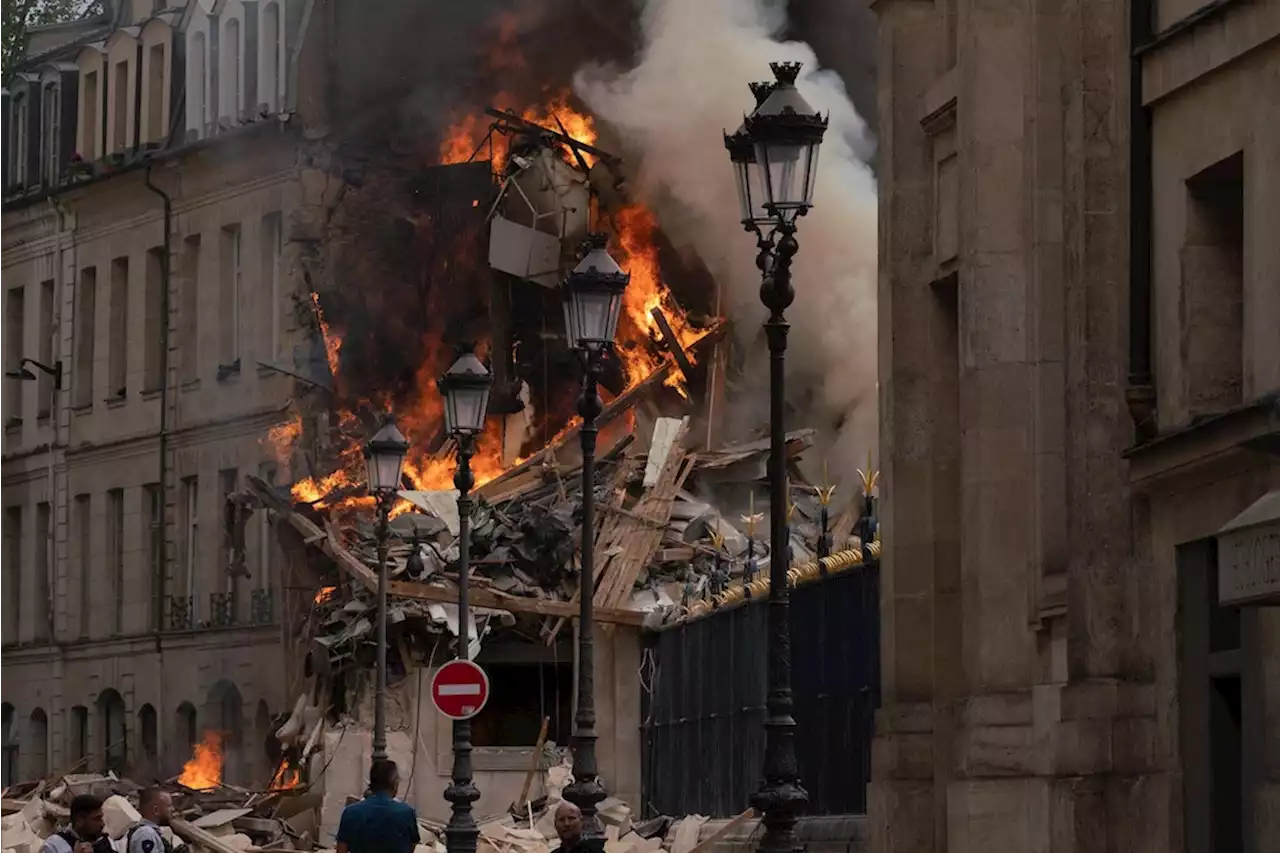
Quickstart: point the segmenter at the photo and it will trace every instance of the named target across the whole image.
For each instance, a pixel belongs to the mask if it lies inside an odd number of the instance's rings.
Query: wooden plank
[[[691,469],[690,458],[683,453],[683,444],[688,428],[688,421],[682,423],[671,442],[670,450],[659,474],[657,483],[641,500],[636,509],[636,514],[654,525],[645,525],[638,521],[631,521],[625,540],[625,549],[620,558],[611,561],[610,571],[596,592],[595,603],[598,608],[612,608],[628,597],[639,575],[661,544],[666,525],[669,520],[675,496]]]

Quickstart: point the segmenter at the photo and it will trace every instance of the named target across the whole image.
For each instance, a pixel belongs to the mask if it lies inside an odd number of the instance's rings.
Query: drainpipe
[[[64,370],[53,390],[50,411],[53,433],[49,448],[48,480],[50,492],[49,503],[55,511],[47,532],[50,538],[45,551],[52,558],[47,561],[45,570],[52,575],[45,584],[50,595],[56,595],[56,570],[58,555],[56,551],[57,509],[59,499],[56,477],[57,453],[64,447],[61,437],[61,413],[60,400],[63,389],[59,387],[69,371]],[[64,202],[55,194],[48,199],[58,218],[58,234],[54,277],[55,285],[51,328],[57,331],[52,351],[52,360],[55,364],[62,359],[61,310],[62,305],[61,286],[65,279],[64,263],[65,259],[64,236],[68,230],[67,223],[74,220]],[[47,612],[51,614],[50,642],[56,644],[58,640],[58,628],[54,600],[49,600]],[[72,267],[76,270],[76,231],[79,224],[73,224],[71,230]],[[64,368],[71,366],[68,358],[64,363]]]
[[[168,500],[168,480],[169,400],[170,387],[169,364],[170,308],[170,280],[172,232],[172,199],[152,182],[152,163],[147,162],[144,181],[146,188],[159,196],[163,206],[163,238],[160,270],[161,298],[160,312],[163,322],[160,327],[161,340],[160,369],[162,379],[160,400],[159,461],[161,514],[159,540],[160,564],[153,580],[154,597],[153,604],[153,622],[157,636],[162,629],[168,560],[168,530],[165,510]]]
[[[1153,38],[1153,0],[1134,0],[1130,5],[1129,65],[1130,69],[1129,195],[1129,370],[1126,399],[1135,428],[1135,444],[1143,444],[1156,436],[1158,427],[1156,413],[1157,398],[1152,373],[1152,138],[1150,111],[1143,102],[1142,48]]]

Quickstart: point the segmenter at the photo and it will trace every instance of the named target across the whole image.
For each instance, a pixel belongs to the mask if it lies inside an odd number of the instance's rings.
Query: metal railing
[[[762,781],[766,687],[767,606],[757,599],[646,635],[643,654],[642,795],[644,815],[698,813],[718,818],[739,814]],[[791,642],[796,748],[802,782],[810,796],[808,814],[865,814],[875,713],[879,700],[878,564],[873,562],[799,586],[791,591]]]

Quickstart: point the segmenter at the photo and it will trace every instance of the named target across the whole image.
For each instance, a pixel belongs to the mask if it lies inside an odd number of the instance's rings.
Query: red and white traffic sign
[[[488,677],[482,668],[469,660],[457,659],[443,665],[434,675],[431,685],[432,700],[437,709],[445,716],[454,720],[467,720],[478,714],[484,706],[489,696],[490,688]]]

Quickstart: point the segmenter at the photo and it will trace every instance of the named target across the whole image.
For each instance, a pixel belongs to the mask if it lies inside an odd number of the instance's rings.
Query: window
[[[220,281],[221,345],[220,366],[224,371],[235,372],[240,356],[240,301],[242,289],[242,249],[241,231],[239,225],[231,225],[223,228],[221,234]]]
[[[257,578],[257,588],[270,591],[277,568],[276,556],[279,545],[273,531],[269,514],[260,510],[257,514],[259,548]],[[276,483],[276,466],[271,463],[263,463],[259,469],[259,478],[273,487]]]
[[[163,279],[164,250],[161,246],[147,251],[144,284],[144,339],[143,392],[160,390],[163,385],[164,338],[163,331],[164,318]]]
[[[89,755],[89,724],[87,707],[78,704],[71,709],[71,723],[68,735],[68,741],[69,763],[79,761]]]
[[[1181,255],[1182,279],[1183,376],[1188,416],[1192,419],[1217,413],[1240,403],[1243,397],[1244,194],[1244,157],[1238,153],[1202,171],[1186,182],[1187,198],[1186,231]]]
[[[43,779],[48,773],[48,721],[46,712],[41,708],[36,708],[31,714],[29,719],[28,744],[28,765],[23,774],[24,779]]]
[[[282,78],[281,61],[282,57],[281,42],[280,12],[278,2],[268,2],[264,7],[262,13],[259,42],[261,55],[259,78],[259,88],[261,104],[270,115],[280,110],[279,82]]]
[[[281,215],[277,212],[264,216],[262,232],[264,244],[263,261],[263,281],[268,285],[263,289],[270,304],[263,317],[270,325],[266,338],[269,347],[268,360],[274,361],[281,358],[281,338],[283,319],[283,285],[281,279],[281,267],[283,244],[283,232]]]
[[[181,339],[181,358],[182,378],[185,383],[199,378],[199,276],[201,245],[201,238],[198,233],[187,237],[184,242],[181,317],[182,334]]]
[[[108,399],[124,399],[127,391],[127,362],[129,318],[128,306],[129,286],[129,262],[127,257],[120,257],[113,260],[111,264],[108,369]]]
[[[224,624],[235,624],[239,610],[239,574],[227,570],[231,565],[233,557],[232,550],[233,543],[228,535],[222,535],[220,539],[220,557],[218,570],[225,575],[225,613],[220,614]],[[228,505],[227,498],[237,490],[238,470],[233,468],[219,470],[220,511],[226,513]]]
[[[35,639],[43,641],[52,638],[53,612],[53,604],[50,594],[50,579],[53,569],[50,561],[51,505],[47,502],[38,502],[36,509],[34,580],[35,600],[32,607],[32,612],[35,618]]]
[[[6,702],[0,705],[0,737],[3,751],[2,772],[0,776],[0,784],[7,786],[15,782],[20,781],[18,763],[18,739],[16,729],[16,715],[14,706]]]
[[[78,568],[77,575],[80,593],[79,604],[79,638],[88,638],[91,632],[92,590],[90,571],[92,557],[91,536],[91,499],[89,494],[78,494],[74,500],[75,529],[77,538],[78,550],[76,555]]]
[[[125,152],[128,144],[128,88],[129,66],[128,61],[115,62],[112,92],[113,107],[112,114],[112,130],[111,153]]]
[[[37,352],[39,360],[46,365],[52,365],[54,348],[54,304],[55,298],[54,279],[42,281],[40,285]],[[41,370],[37,376],[37,418],[48,418],[52,414],[54,389],[53,378]]]
[[[5,592],[4,612],[5,616],[0,628],[0,645],[17,643],[22,634],[19,629],[22,619],[22,506],[11,506],[4,511],[4,551],[5,573],[9,580],[8,588]]]
[[[196,709],[192,703],[185,701],[178,706],[175,716],[175,734],[180,754],[184,760],[192,754],[197,740],[197,724]]]
[[[84,77],[83,96],[82,100],[83,108],[83,122],[80,129],[83,140],[80,153],[86,162],[91,162],[99,159],[100,155],[98,151],[99,117],[98,112],[100,98],[98,72],[87,73]]]
[[[103,758],[102,768],[103,772],[115,772],[118,776],[124,774],[127,751],[127,737],[126,708],[123,698],[116,689],[108,688],[99,694],[96,704],[101,727],[101,747],[95,752]]]
[[[165,60],[165,46],[163,43],[150,46],[148,54],[147,85],[148,101],[147,131],[146,142],[163,143],[166,135],[164,122],[165,84],[166,73]]]
[[[144,523],[143,539],[146,543],[147,563],[152,602],[151,615],[151,630],[159,630],[162,613],[160,599],[164,586],[164,568],[162,543],[163,511],[163,492],[160,484],[153,484],[144,485],[146,508]]]
[[[12,135],[10,149],[13,158],[12,166],[13,184],[21,186],[26,184],[28,137],[27,127],[29,111],[27,97],[23,93],[15,95],[13,108]]]
[[[549,718],[548,739],[567,744],[572,728],[573,665],[567,654],[564,662],[538,661],[536,657],[551,651],[539,644],[535,649],[531,646],[493,643],[483,646],[479,661],[490,675],[491,694],[485,708],[472,720],[472,741],[475,746],[498,747],[528,747],[537,741],[542,719]]]
[[[118,488],[107,491],[107,563],[109,571],[113,606],[112,611],[111,632],[114,636],[124,633],[124,601],[125,587],[124,564],[124,491]]]
[[[3,533],[4,558],[3,563],[3,604],[4,608],[3,631],[3,639],[5,643],[18,642],[21,638],[21,628],[20,623],[22,611],[21,542],[22,508],[18,506],[6,508],[4,512]]]
[[[9,288],[5,292],[5,372],[19,370],[23,357],[24,339],[25,287],[20,286]],[[25,383],[22,379],[5,376],[5,397],[4,414],[6,427],[20,425],[22,421],[22,405]]]
[[[143,705],[138,714],[139,735],[141,756],[146,768],[154,771],[156,762],[158,758],[158,726],[157,715],[154,707],[149,703]]]
[[[198,506],[198,478],[193,476],[183,479],[184,502],[184,533],[185,555],[184,561],[185,579],[184,592],[190,598],[189,611],[192,627],[195,622],[195,614],[198,607],[198,588],[199,523]]]
[[[206,39],[204,33],[196,33],[191,40],[187,66],[187,90],[189,98],[188,111],[188,135],[198,139],[204,137],[208,120],[208,77]]]
[[[243,102],[242,55],[243,47],[240,22],[236,17],[225,21],[219,45],[219,51],[222,60],[219,72],[219,84],[221,100],[220,118],[230,119],[234,123],[242,116]]]
[[[60,87],[55,83],[45,85],[42,109],[42,115],[44,127],[42,140],[43,148],[43,170],[44,182],[49,185],[57,184],[61,176],[60,136],[61,132],[61,108]]]
[[[81,271],[79,284],[78,303],[76,309],[76,353],[74,405],[78,407],[91,407],[93,402],[96,295],[96,267],[87,267]]]

